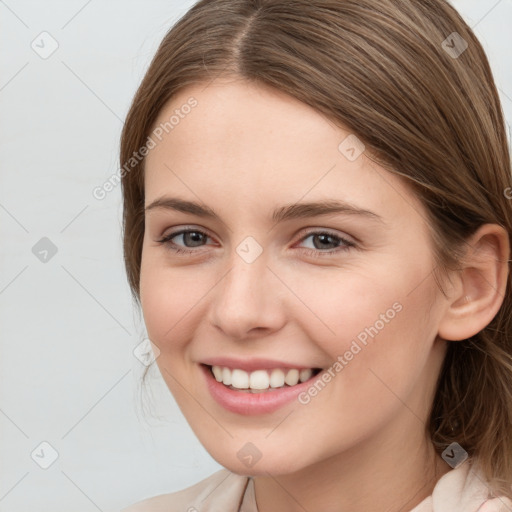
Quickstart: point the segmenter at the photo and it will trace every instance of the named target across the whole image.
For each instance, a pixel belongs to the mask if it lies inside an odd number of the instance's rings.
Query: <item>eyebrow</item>
[[[354,205],[347,202],[332,199],[312,202],[288,204],[274,210],[271,220],[276,223],[294,219],[319,216],[340,213],[338,214],[356,215],[379,221],[384,222],[381,216],[369,210],[359,208]],[[145,208],[145,212],[156,209],[173,210],[194,215],[205,218],[218,219],[219,217],[212,209],[204,205],[194,202],[172,197],[165,196],[156,199]]]

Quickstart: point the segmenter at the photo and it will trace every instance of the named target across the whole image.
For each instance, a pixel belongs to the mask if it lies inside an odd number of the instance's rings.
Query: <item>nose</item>
[[[236,340],[244,340],[266,336],[281,329],[285,322],[285,307],[284,302],[286,291],[283,285],[267,265],[267,258],[262,254],[255,261],[248,263],[235,252],[230,260],[229,268],[212,291],[210,314],[210,322],[227,337]]]

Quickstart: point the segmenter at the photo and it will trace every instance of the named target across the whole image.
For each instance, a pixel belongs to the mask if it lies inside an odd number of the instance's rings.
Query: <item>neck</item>
[[[391,438],[368,441],[327,459],[321,461],[293,473],[280,475],[262,475],[253,477],[258,512],[300,512],[318,510],[325,512],[373,512],[377,509],[389,512],[405,512],[411,510],[431,494],[438,479],[452,469],[436,454],[432,445],[421,432],[406,439],[395,434],[395,443],[389,443]]]

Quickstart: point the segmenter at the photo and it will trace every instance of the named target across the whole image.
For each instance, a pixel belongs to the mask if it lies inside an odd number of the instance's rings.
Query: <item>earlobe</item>
[[[496,224],[487,224],[480,227],[477,231],[468,241],[466,256],[462,264],[462,269],[458,271],[457,282],[449,301],[446,311],[440,322],[438,333],[440,337],[446,340],[457,341],[463,340],[475,335],[487,326],[497,314],[503,302],[508,279],[510,250],[508,233],[504,228]]]

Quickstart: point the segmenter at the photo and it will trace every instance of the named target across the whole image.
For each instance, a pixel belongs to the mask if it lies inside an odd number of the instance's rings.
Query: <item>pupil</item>
[[[199,242],[199,245],[203,236],[201,233],[195,232],[188,232],[190,233],[185,233],[185,239],[188,235],[188,237],[192,238],[192,243],[194,244],[194,242]],[[194,239],[195,237],[195,241]],[[196,245],[192,245],[194,246]]]
[[[330,239],[334,238],[330,235],[326,234],[320,234],[322,235],[317,235],[317,238],[321,240],[321,244],[325,242],[329,244],[329,239]],[[324,246],[318,247],[316,243],[315,245],[315,248],[325,248]],[[330,242],[331,244],[335,242]]]

